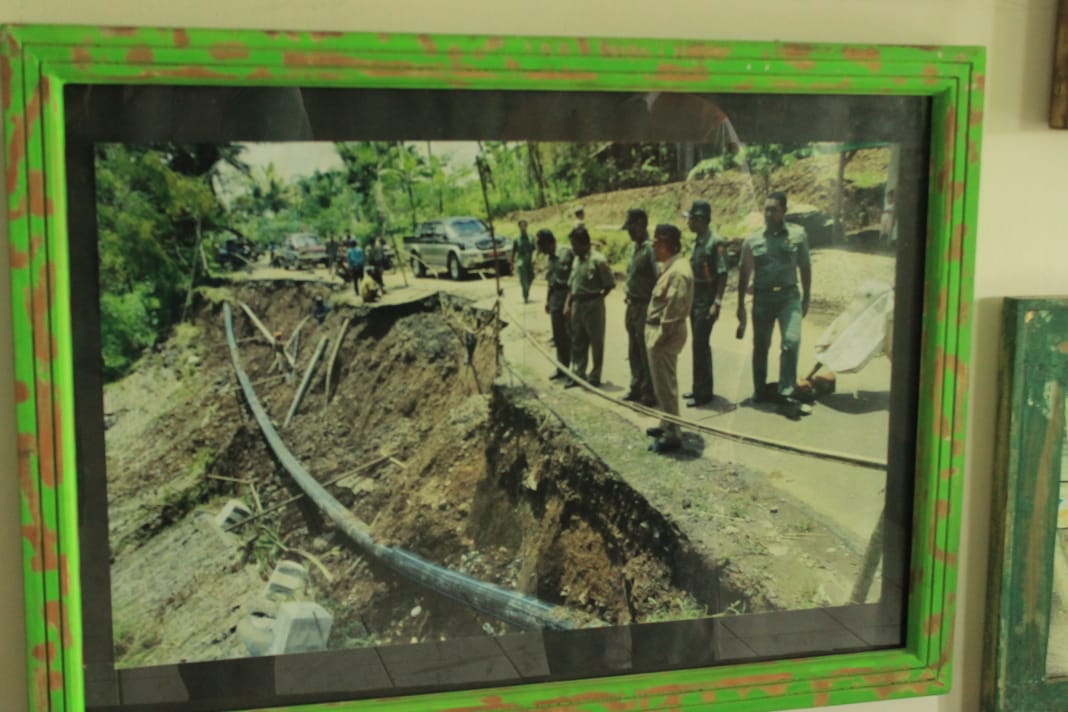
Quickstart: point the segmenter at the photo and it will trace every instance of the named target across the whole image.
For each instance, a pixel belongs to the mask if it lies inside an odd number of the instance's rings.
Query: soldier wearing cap
[[[567,300],[573,255],[569,248],[563,246],[558,250],[555,236],[550,229],[540,229],[536,234],[537,249],[547,257],[547,268],[546,272],[547,290],[545,312],[550,315],[554,346],[556,351],[556,360],[565,368],[571,364],[571,341],[568,321],[563,311]],[[566,374],[558,367],[549,380],[563,378]]]
[[[640,209],[629,209],[622,229],[627,231],[633,244],[626,280],[626,298],[625,327],[628,337],[628,358],[631,375],[629,391],[623,399],[627,401],[639,402],[649,406],[656,406],[656,400],[650,375],[649,360],[645,342],[646,318],[651,294],[657,278],[656,260],[649,239],[647,213]]]
[[[527,220],[519,219],[518,226],[520,233],[513,245],[510,261],[512,269],[517,273],[520,282],[524,303],[529,303],[529,296],[530,288],[534,278],[534,268],[533,264],[534,244],[527,233]]]
[[[769,195],[764,207],[765,229],[754,233],[743,242],[738,290],[739,338],[743,334],[747,318],[745,300],[751,275],[753,286],[753,344],[752,365],[755,402],[766,402],[767,358],[775,323],[779,323],[781,338],[780,370],[777,397],[781,412],[791,418],[797,418],[804,412],[800,403],[794,398],[801,333],[802,319],[807,313],[810,301],[811,279],[811,264],[805,231],[802,227],[785,222],[787,198],[784,192],[774,192]],[[797,283],[800,274],[800,291]]]
[[[679,255],[681,248],[681,235],[677,226],[660,224],[654,231],[653,249],[660,266],[660,273],[654,285],[646,321],[645,340],[651,369],[652,381],[659,409],[670,415],[679,416],[677,367],[678,355],[684,347],[687,336],[686,320],[691,312],[693,297],[693,277],[690,264]],[[682,443],[679,425],[663,419],[658,426],[647,430],[647,434],[657,438],[649,449],[659,453],[679,449]]]
[[[563,313],[569,318],[572,349],[571,356],[571,368],[578,376],[593,386],[601,386],[605,332],[605,305],[604,298],[614,286],[614,279],[609,264],[602,254],[591,249],[591,238],[585,227],[580,225],[570,231],[569,238],[575,257],[569,282],[569,292]],[[592,351],[592,367],[587,378],[586,370],[590,353]],[[566,387],[578,385],[571,380]]]
[[[689,230],[695,234],[696,240],[690,261],[694,284],[694,292],[691,316],[693,373],[692,390],[685,395],[688,407],[697,407],[713,401],[713,360],[710,342],[713,325],[718,318],[727,281],[726,242],[717,236],[711,226],[711,206],[706,200],[695,200],[689,211],[682,214],[687,217]]]

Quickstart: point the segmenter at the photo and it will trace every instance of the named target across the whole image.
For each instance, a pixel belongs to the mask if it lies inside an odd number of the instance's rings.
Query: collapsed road
[[[283,560],[310,562],[306,594],[334,616],[330,648],[432,641],[467,635],[502,634],[533,620],[486,614],[399,576],[369,552],[402,551],[550,616],[585,626],[679,619],[820,604],[817,579],[802,576],[816,556],[848,582],[860,564],[858,552],[826,532],[814,531],[802,509],[766,504],[763,494],[747,485],[745,468],[696,462],[694,472],[677,472],[640,454],[600,456],[551,402],[529,388],[499,378],[493,315],[460,300],[433,298],[370,310],[337,305],[321,322],[308,318],[308,304],[330,292],[320,284],[279,282],[203,291],[194,320],[107,394],[109,503],[112,555],[112,591],[119,666],[248,655],[235,632],[271,571]],[[226,539],[206,535],[196,523],[236,496],[261,513]],[[306,500],[266,434],[272,430],[308,477],[307,490],[338,482],[327,516]],[[658,506],[629,483],[639,471],[686,495],[676,511]],[[242,370],[235,376],[224,323],[229,301],[244,301],[265,327],[246,319],[233,323],[233,349],[242,344]],[[300,408],[292,409],[315,344],[340,335],[330,365],[311,375]],[[797,577],[756,563],[781,555],[766,542],[772,538],[796,560]],[[264,332],[291,348],[290,378]],[[262,417],[247,417],[245,386],[256,390]],[[774,535],[763,530],[771,508],[780,528]],[[343,533],[347,528],[366,539],[360,546]],[[621,425],[605,418],[609,435]],[[688,522],[703,521],[699,537]]]

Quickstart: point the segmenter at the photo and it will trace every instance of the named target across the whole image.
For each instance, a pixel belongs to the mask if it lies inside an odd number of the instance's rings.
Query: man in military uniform
[[[582,224],[570,231],[569,238],[575,257],[569,283],[569,292],[563,313],[569,317],[572,349],[571,358],[572,370],[591,385],[597,387],[601,386],[605,332],[605,307],[604,298],[614,285],[614,278],[607,260],[599,252],[592,250],[590,235]],[[586,372],[589,354],[592,350],[592,365],[588,378]],[[570,381],[566,387],[574,387],[577,383]]]
[[[625,326],[628,337],[628,358],[631,376],[629,391],[623,399],[627,401],[640,402],[649,406],[656,406],[656,401],[650,375],[648,355],[645,343],[646,317],[651,293],[657,278],[656,260],[649,239],[647,213],[640,209],[629,209],[622,228],[628,232],[633,245],[627,272]]]
[[[703,200],[695,200],[689,211],[682,214],[687,217],[689,230],[695,234],[696,241],[690,261],[694,284],[694,292],[691,316],[693,373],[692,390],[685,395],[688,407],[697,407],[713,401],[713,359],[710,342],[712,329],[719,315],[727,279],[726,252],[726,243],[717,236],[711,226],[711,208],[709,203]]]
[[[569,367],[571,360],[571,341],[568,323],[564,311],[569,289],[568,285],[572,268],[573,254],[569,248],[563,247],[558,250],[554,234],[548,229],[540,229],[535,236],[538,250],[547,257],[547,268],[546,272],[547,290],[545,310],[550,316],[553,338],[556,354],[556,360],[565,367]],[[566,374],[558,367],[549,380],[563,378]]]
[[[511,265],[513,270],[519,277],[524,304],[529,303],[529,292],[534,276],[533,256],[534,250],[534,245],[527,232],[527,220],[518,220],[518,226],[520,233],[513,245],[511,257]]]
[[[383,276],[386,261],[384,243],[383,238],[379,237],[371,240],[366,256],[367,268],[367,275],[372,278],[377,285],[382,295],[386,293]]]
[[[653,249],[660,266],[660,273],[652,292],[646,320],[645,339],[651,369],[652,381],[659,409],[670,415],[679,416],[677,373],[678,355],[684,347],[687,335],[686,319],[691,313],[693,298],[693,277],[690,264],[680,257],[681,245],[681,233],[674,225],[658,225],[654,232]],[[677,424],[662,420],[658,426],[647,430],[647,434],[657,438],[649,449],[659,453],[680,449],[682,444],[681,431]]]
[[[755,402],[778,401],[782,414],[797,419],[803,412],[801,404],[794,398],[802,320],[809,308],[811,288],[811,266],[805,231],[799,226],[785,222],[787,198],[784,192],[774,192],[768,196],[764,207],[765,229],[754,233],[745,240],[742,250],[738,292],[739,339],[743,333],[747,318],[745,300],[751,275],[753,282],[753,344],[752,365]],[[776,397],[766,395],[767,359],[776,320],[779,325],[781,338],[780,373]],[[797,285],[800,274],[800,291]]]

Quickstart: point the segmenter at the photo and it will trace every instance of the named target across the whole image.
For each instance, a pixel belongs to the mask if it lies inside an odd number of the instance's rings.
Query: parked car
[[[227,236],[218,246],[216,252],[216,259],[220,266],[228,270],[249,269],[259,258],[262,252],[258,245],[246,237]]]
[[[326,249],[320,237],[312,233],[294,233],[286,236],[281,245],[273,252],[272,265],[293,269],[319,265],[329,266],[329,262]]]
[[[404,238],[405,246],[414,274],[424,276],[430,271],[447,270],[452,279],[459,280],[472,270],[495,269],[502,275],[510,274],[509,254],[512,242],[506,238],[492,236],[487,225],[480,218],[466,216],[444,218],[425,222],[420,225],[415,236]]]

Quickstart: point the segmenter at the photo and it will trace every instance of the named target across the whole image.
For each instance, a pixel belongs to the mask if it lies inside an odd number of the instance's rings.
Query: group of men
[[[700,407],[714,399],[713,359],[710,340],[714,325],[720,316],[728,276],[727,241],[714,233],[710,203],[697,199],[683,215],[696,240],[688,260],[682,257],[682,232],[672,224],[657,224],[650,237],[647,212],[638,208],[629,210],[622,228],[628,232],[632,245],[625,285],[630,385],[624,399],[656,408],[677,419],[679,412],[677,361],[692,330],[693,388],[683,396],[688,407]],[[753,358],[753,403],[776,403],[782,413],[792,418],[799,417],[806,409],[794,398],[802,317],[807,313],[811,294],[811,266],[805,233],[802,227],[786,222],[787,196],[782,192],[771,193],[764,205],[764,228],[753,233],[743,242],[738,283],[737,337],[742,339],[749,319],[745,303],[752,283]],[[546,311],[550,316],[557,361],[591,386],[601,386],[605,333],[605,297],[616,284],[605,256],[592,248],[590,234],[581,220],[569,233],[570,249],[558,246],[551,230],[538,230],[535,249],[548,258]],[[660,453],[676,450],[683,445],[678,423],[665,419],[646,432],[655,439],[648,449]],[[515,256],[521,256],[517,269],[526,302],[533,276],[532,251],[518,244],[526,238],[526,222],[521,221]],[[780,377],[775,392],[769,392],[766,381],[768,353],[776,321],[781,331]],[[567,378],[559,368],[550,378]],[[565,387],[578,385],[569,378]]]
[[[371,301],[379,294],[385,294],[383,275],[386,263],[384,242],[382,238],[372,238],[365,251],[356,239],[348,235],[345,242],[346,248],[345,264],[355,292],[366,301]],[[365,281],[365,276],[373,280],[373,284]]]

